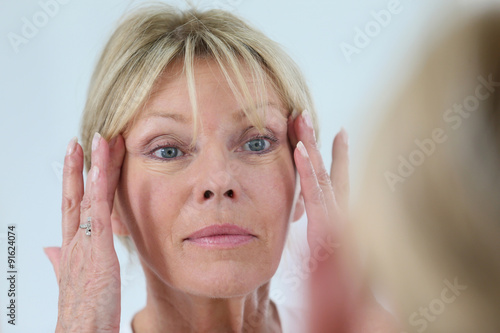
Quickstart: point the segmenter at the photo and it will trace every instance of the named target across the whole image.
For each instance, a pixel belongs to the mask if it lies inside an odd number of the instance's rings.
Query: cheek
[[[267,215],[281,214],[284,218],[284,212],[291,208],[291,204],[293,199],[294,185],[293,173],[287,172],[283,168],[276,170],[269,170],[269,172],[260,172],[259,177],[252,177],[251,179],[245,186],[253,188],[247,192],[252,194],[253,203],[259,206],[254,207]]]
[[[284,158],[278,158],[271,164],[258,166],[253,169],[249,169],[245,176],[241,178],[240,182],[243,194],[249,197],[248,203],[253,211],[258,213],[257,220],[263,221],[263,226],[270,234],[269,236],[276,241],[280,241],[286,233],[290,216],[290,212],[292,207],[295,187],[295,174],[293,166],[290,159]]]
[[[126,217],[125,222],[131,232],[137,247],[143,247],[147,252],[149,248],[152,250],[157,249],[158,244],[163,244],[163,246],[170,247],[172,242],[171,239],[172,231],[175,227],[173,221],[176,221],[182,206],[182,199],[184,196],[185,188],[179,178],[169,176],[164,173],[155,172],[136,159],[127,158],[122,171],[122,191],[125,195],[126,208],[125,215]]]

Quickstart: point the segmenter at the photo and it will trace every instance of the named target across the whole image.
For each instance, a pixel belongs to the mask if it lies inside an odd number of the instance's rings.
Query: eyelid
[[[258,139],[267,139],[272,141],[273,142],[277,142],[278,140],[277,138],[269,134],[259,134],[251,138],[246,141],[247,142]]]

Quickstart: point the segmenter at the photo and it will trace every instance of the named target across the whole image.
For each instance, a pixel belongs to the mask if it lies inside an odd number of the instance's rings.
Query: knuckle
[[[318,143],[315,138],[311,138],[308,142],[308,143],[312,149],[313,151],[314,149],[314,151],[319,153],[320,152],[319,149]]]
[[[72,158],[72,156],[66,156],[65,159],[63,169],[63,179],[66,178],[73,176],[76,172],[77,174],[77,164]]]
[[[82,213],[90,209],[91,205],[91,198],[86,194],[85,194],[80,204],[80,212]]]
[[[78,208],[79,202],[79,200],[74,197],[67,195],[63,194],[62,199],[61,209],[63,213],[69,212],[73,211]]]
[[[318,183],[322,186],[331,187],[331,181],[330,177],[328,173],[325,169],[321,169],[317,174]]]

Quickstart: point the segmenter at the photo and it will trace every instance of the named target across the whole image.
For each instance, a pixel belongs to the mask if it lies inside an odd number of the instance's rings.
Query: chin
[[[224,298],[241,297],[249,294],[270,281],[277,268],[271,267],[258,266],[248,263],[226,261],[213,263],[208,267],[206,266],[201,269],[192,270],[188,277],[183,278],[183,283],[178,286],[181,290],[194,295],[213,298]]]

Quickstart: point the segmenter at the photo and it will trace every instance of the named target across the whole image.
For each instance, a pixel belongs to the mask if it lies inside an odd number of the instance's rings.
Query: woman
[[[500,11],[488,9],[488,13],[473,14],[454,11],[441,29],[442,33],[427,53],[410,81],[392,104],[385,108],[389,113],[371,148],[370,167],[367,171],[355,225],[358,244],[363,248],[371,280],[384,290],[407,332],[500,332],[500,289],[498,285],[500,278],[500,93]]]
[[[300,327],[290,318],[269,299],[269,282],[278,267],[290,223],[299,219],[306,210],[308,218],[308,240],[312,256],[321,255],[321,261],[343,274],[345,268],[329,259],[340,236],[337,225],[347,204],[347,135],[341,131],[334,141],[331,179],[323,164],[316,142],[318,129],[313,103],[303,77],[296,65],[275,43],[231,14],[221,11],[178,11],[164,4],[138,9],[122,22],[107,44],[93,76],[81,126],[82,147],[73,139],[69,144],[65,160],[62,211],[63,244],[61,248],[50,248],[46,251],[54,267],[60,288],[57,332],[118,332],[120,324],[120,283],[119,266],[113,245],[113,233],[127,240],[138,252],[147,281],[147,305],[133,317],[130,327],[134,332],[305,332],[310,329]],[[334,289],[340,297],[335,303],[348,304],[356,289],[345,278],[339,278]],[[85,192],[82,177],[84,164],[88,174]]]

